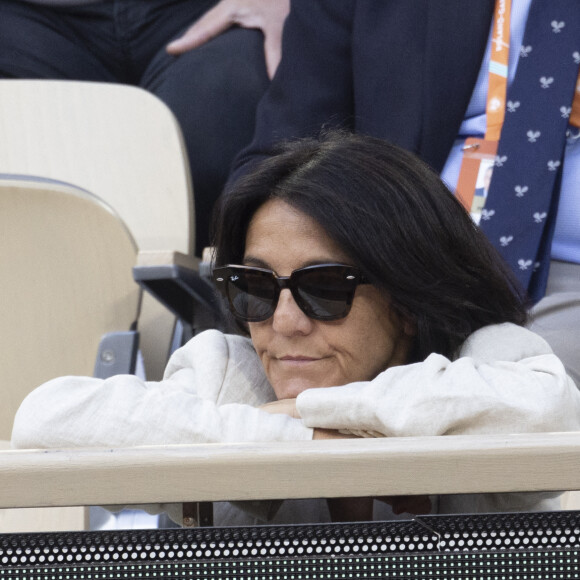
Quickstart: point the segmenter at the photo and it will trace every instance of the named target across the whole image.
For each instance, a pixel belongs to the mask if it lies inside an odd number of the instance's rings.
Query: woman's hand
[[[286,414],[294,418],[301,418],[296,407],[296,399],[283,399],[264,404],[260,408],[261,410],[275,414]],[[313,431],[313,440],[330,439],[336,439],[357,438],[353,435],[340,433],[336,430],[315,428]]]
[[[300,418],[299,414],[296,407],[296,399],[284,399],[271,402],[263,405],[258,408],[269,413],[276,414],[286,414],[294,418]]]
[[[221,0],[186,30],[182,36],[169,44],[166,49],[170,54],[177,55],[198,47],[235,25],[245,28],[260,29],[264,36],[264,48],[267,72],[269,77],[273,77],[281,58],[281,50],[282,32],[285,19],[289,12],[289,0]]]

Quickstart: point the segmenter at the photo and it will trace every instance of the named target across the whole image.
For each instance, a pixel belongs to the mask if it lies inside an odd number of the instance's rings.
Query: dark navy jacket
[[[495,0],[293,0],[291,11],[286,23],[283,41],[283,58],[274,80],[258,108],[254,141],[239,156],[234,166],[234,179],[246,170],[249,164],[280,139],[314,135],[324,126],[338,126],[386,139],[418,154],[436,170],[441,171],[463,120],[479,71],[487,42]]]

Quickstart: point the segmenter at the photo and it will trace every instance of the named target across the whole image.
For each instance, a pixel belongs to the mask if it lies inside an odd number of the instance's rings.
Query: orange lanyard
[[[467,138],[463,147],[463,158],[456,188],[458,198],[471,215],[475,222],[479,224],[479,219],[485,204],[489,182],[505,116],[508,74],[510,35],[511,0],[496,0],[492,27],[488,81],[488,90],[486,106],[486,130],[484,138]]]
[[[491,53],[489,67],[489,82],[486,111],[487,126],[485,136],[485,140],[499,141],[505,114],[508,74],[510,35],[511,0],[497,0],[494,14],[491,44]]]

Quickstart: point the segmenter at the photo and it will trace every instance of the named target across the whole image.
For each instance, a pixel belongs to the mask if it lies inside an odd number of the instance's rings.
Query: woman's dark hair
[[[279,199],[314,219],[351,259],[373,285],[385,291],[393,309],[415,325],[417,333],[410,362],[421,361],[434,352],[451,357],[470,334],[486,325],[507,322],[523,325],[526,321],[526,306],[524,296],[511,272],[456,198],[452,195],[436,174],[412,154],[379,139],[342,132],[329,132],[317,138],[281,143],[269,153],[269,157],[253,166],[250,172],[236,181],[220,200],[214,222],[217,265],[243,263],[247,228],[256,210],[269,199]]]

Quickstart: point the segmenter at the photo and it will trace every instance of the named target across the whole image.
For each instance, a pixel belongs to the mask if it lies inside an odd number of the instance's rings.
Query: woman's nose
[[[273,316],[273,329],[281,334],[288,336],[296,334],[308,334],[312,329],[313,322],[299,307],[295,301],[289,289],[281,290],[277,306]]]

